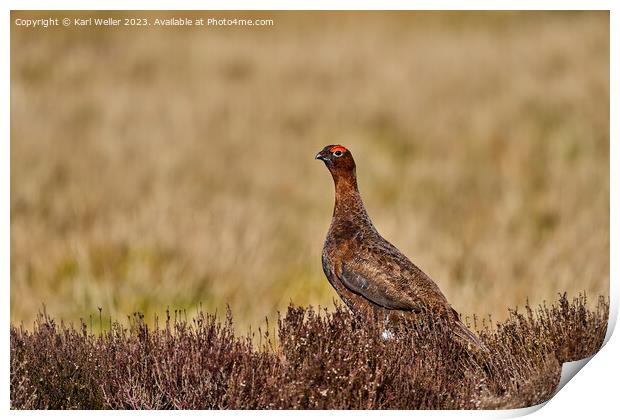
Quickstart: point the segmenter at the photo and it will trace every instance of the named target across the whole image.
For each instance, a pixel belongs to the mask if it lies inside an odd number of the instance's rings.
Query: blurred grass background
[[[290,303],[330,306],[337,297],[322,274],[320,257],[333,206],[333,182],[323,165],[312,158],[325,144],[342,143],[351,148],[357,161],[360,189],[376,228],[436,281],[459,312],[506,319],[508,307],[556,300],[557,292],[608,294],[609,270],[609,14],[565,12],[255,13],[53,12],[51,16],[117,16],[262,17],[275,19],[274,27],[24,29],[13,25],[11,32],[11,320],[29,324],[44,303],[53,317],[75,320],[102,312],[121,319],[134,311],[162,314],[167,307],[223,311],[229,303],[238,326],[257,325]],[[12,12],[12,17],[49,17],[49,12]]]

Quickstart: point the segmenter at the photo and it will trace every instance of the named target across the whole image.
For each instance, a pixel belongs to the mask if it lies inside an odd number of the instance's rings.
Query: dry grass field
[[[342,143],[351,149],[357,161],[360,189],[377,229],[437,281],[458,312],[507,319],[507,308],[556,300],[559,292],[608,295],[609,274],[609,13],[434,13],[263,13],[259,16],[274,19],[274,27],[132,28],[72,28],[25,29],[13,25],[11,32],[11,320],[29,328],[43,303],[55,319],[78,320],[99,312],[118,320],[135,311],[144,311],[147,320],[171,307],[223,313],[228,304],[238,326],[256,325],[292,304],[332,306],[336,297],[321,271],[320,253],[333,208],[333,182],[322,164],[312,158],[325,144]],[[15,17],[44,17],[50,13],[16,12]],[[142,12],[108,13],[112,16],[145,16]],[[177,12],[193,17],[215,15]]]

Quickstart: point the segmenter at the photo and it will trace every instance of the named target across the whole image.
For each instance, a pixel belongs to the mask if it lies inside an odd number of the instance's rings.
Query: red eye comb
[[[348,150],[345,147],[339,145],[332,147],[330,150],[331,153],[335,153],[335,152],[339,151],[343,153],[344,153]]]

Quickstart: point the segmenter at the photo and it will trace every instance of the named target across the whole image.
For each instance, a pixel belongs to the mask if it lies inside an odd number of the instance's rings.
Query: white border
[[[466,2],[455,0],[419,1],[388,0],[378,1],[361,0],[357,1],[349,0],[314,0],[304,0],[295,2],[279,0],[252,1],[248,0],[234,0],[214,2],[203,2],[187,0],[166,1],[158,0],[141,2],[133,0],[122,1],[118,0],[81,2],[74,0],[55,1],[53,5],[45,1],[22,0],[24,1],[9,0],[2,3],[8,6],[6,10],[613,10],[614,0],[593,0],[589,1],[577,0],[537,0],[505,1],[475,0]]]
[[[574,9],[611,10],[611,46],[618,47],[618,9],[613,1],[555,1],[529,0],[496,2],[488,1],[418,1],[412,2],[385,0],[380,2],[360,1],[299,1],[294,4],[284,1],[273,1],[255,2],[234,0],[216,3],[200,3],[195,1],[177,0],[173,2],[157,1],[145,2],[112,0],[106,2],[96,1],[86,4],[76,1],[57,1],[53,6],[44,1],[11,1],[2,3],[7,5],[5,17],[2,21],[2,34],[1,53],[4,58],[1,70],[3,99],[1,103],[1,118],[4,137],[0,147],[0,187],[3,199],[0,208],[2,234],[0,244],[0,267],[6,276],[3,285],[5,308],[1,313],[5,332],[2,336],[3,375],[2,390],[5,397],[5,410],[9,409],[9,354],[10,292],[10,195],[10,95],[9,61],[10,38],[9,10],[125,10],[281,10],[338,10],[343,9],[376,10],[382,9],[395,10],[406,9],[429,10],[515,10],[519,9],[542,10],[569,10]],[[620,347],[617,337],[612,337],[605,346],[580,373],[577,380],[570,381],[544,408],[534,414],[534,418],[583,418],[587,416],[608,417],[610,413],[617,413],[618,354]],[[498,418],[522,415],[534,410],[524,410],[485,412],[440,411],[428,412],[392,411],[388,413],[378,412],[329,411],[325,412],[308,411],[216,412],[88,412],[89,416],[100,417],[109,415],[146,418],[165,416],[202,417],[206,415],[221,418],[236,418],[240,415],[273,419],[284,419],[293,416],[305,418],[319,416],[352,418],[360,416],[371,418],[387,415],[402,418],[420,417],[465,418]],[[615,75],[619,72],[618,53],[611,47],[611,139],[617,139],[611,142],[611,214],[619,214],[617,181],[618,183],[618,125],[616,120],[618,85]],[[616,323],[618,304],[618,265],[614,257],[618,256],[617,240],[619,232],[617,223],[611,217],[611,273],[610,296],[611,300],[610,333]],[[81,418],[86,414],[82,412],[39,412],[9,411],[10,416],[28,417],[45,415],[60,418]]]

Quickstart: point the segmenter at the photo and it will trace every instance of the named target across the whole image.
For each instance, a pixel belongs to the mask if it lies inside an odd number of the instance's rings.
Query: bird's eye
[[[333,154],[335,157],[339,157],[343,155],[343,152],[341,150],[336,150]]]

